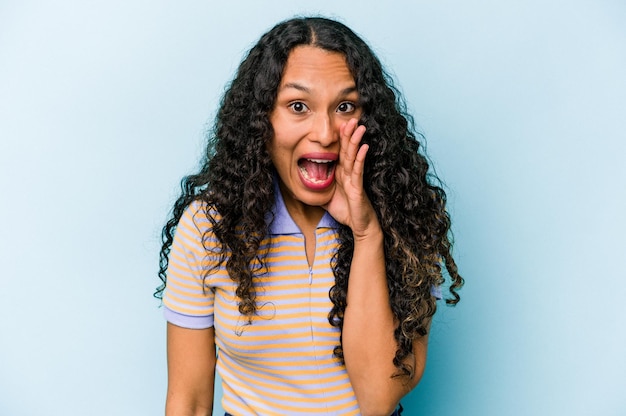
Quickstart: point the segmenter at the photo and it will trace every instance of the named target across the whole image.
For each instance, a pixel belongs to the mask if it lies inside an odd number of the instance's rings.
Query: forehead
[[[290,53],[287,60],[281,81],[281,86],[294,81],[307,82],[312,84],[340,82],[343,83],[354,83],[354,79],[349,69],[344,55],[340,53],[328,51],[315,46],[306,45],[294,48]]]

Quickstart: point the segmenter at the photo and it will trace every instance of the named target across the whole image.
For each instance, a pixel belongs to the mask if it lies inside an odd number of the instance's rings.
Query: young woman
[[[183,179],[183,191],[163,232],[160,274],[163,283],[156,295],[162,297],[167,321],[168,377],[167,415],[212,414],[215,368],[223,378],[223,408],[231,415],[397,415],[400,399],[418,384],[425,367],[429,324],[436,309],[437,292],[444,282],[442,267],[446,268],[451,281],[449,304],[457,304],[462,281],[450,252],[450,220],[445,208],[445,194],[428,171],[429,167],[402,103],[380,63],[367,44],[342,23],[322,18],[297,18],[280,23],[260,38],[241,64],[222,101],[201,171]]]

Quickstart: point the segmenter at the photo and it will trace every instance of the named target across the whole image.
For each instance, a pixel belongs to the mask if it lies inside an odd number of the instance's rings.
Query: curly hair
[[[207,208],[219,212],[219,217],[206,214],[220,243],[218,264],[225,264],[230,277],[236,282],[240,313],[250,321],[257,309],[253,278],[263,270],[264,260],[259,248],[268,231],[265,217],[274,204],[273,167],[266,145],[274,135],[269,115],[274,106],[278,88],[290,51],[299,45],[310,45],[343,54],[355,81],[363,113],[360,123],[367,127],[363,142],[369,144],[364,173],[365,190],[376,212],[383,231],[386,269],[391,309],[398,325],[395,331],[397,350],[393,362],[399,372],[393,376],[413,376],[415,369],[404,360],[412,354],[413,341],[426,334],[429,321],[436,311],[436,300],[430,290],[445,284],[444,266],[450,279],[448,305],[454,305],[461,299],[456,291],[464,285],[452,255],[451,222],[446,209],[446,195],[438,178],[432,173],[419,141],[422,137],[414,132],[413,122],[399,93],[370,47],[348,27],[336,21],[320,17],[293,18],[278,24],[261,37],[242,62],[224,95],[208,144],[200,172],[183,178],[182,194],[174,204],[172,215],[163,230],[159,274],[162,284],[154,295],[160,299],[165,288],[168,258],[176,227],[186,207],[194,200],[204,201]],[[329,294],[333,305],[328,317],[330,324],[342,330],[354,243],[350,227],[339,225],[339,247],[332,261],[335,283]],[[341,341],[334,351],[336,357],[343,359]]]

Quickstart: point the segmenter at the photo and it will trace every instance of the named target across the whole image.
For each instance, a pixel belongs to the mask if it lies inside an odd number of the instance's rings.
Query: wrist
[[[353,236],[355,244],[372,243],[378,244],[382,244],[384,239],[383,232],[377,220],[376,222],[358,233],[353,232]]]

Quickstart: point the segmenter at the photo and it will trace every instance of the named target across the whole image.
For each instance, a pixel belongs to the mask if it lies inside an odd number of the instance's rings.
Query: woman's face
[[[360,118],[361,112],[359,97],[354,80],[342,54],[328,51],[312,46],[300,46],[293,49],[289,55],[281,82],[278,88],[276,103],[270,115],[270,120],[275,134],[267,147],[280,179],[283,196],[288,207],[300,205],[311,206],[320,206],[329,202],[335,189],[334,174],[339,155],[339,128],[351,118]]]

